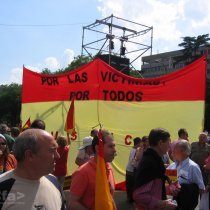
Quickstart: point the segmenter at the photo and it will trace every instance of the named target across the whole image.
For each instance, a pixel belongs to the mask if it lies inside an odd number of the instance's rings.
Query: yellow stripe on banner
[[[129,102],[95,101],[75,101],[75,120],[77,135],[77,140],[72,142],[70,149],[69,160],[69,174],[78,167],[74,163],[76,155],[84,137],[89,135],[92,128],[98,124],[98,118],[101,124],[107,129],[114,133],[116,143],[117,155],[113,164],[116,181],[117,182],[124,180],[124,174],[130,150],[132,145],[125,145],[125,138],[128,134],[133,138],[140,136],[147,135],[152,128],[162,127],[170,131],[172,141],[176,139],[179,128],[186,128],[189,133],[189,138],[191,142],[197,140],[199,133],[203,130],[204,112],[204,101],[183,101],[163,102],[165,101],[157,102]],[[70,102],[41,102],[39,103],[32,103],[22,104],[22,121],[25,122],[30,115],[31,122],[36,118],[40,118],[44,120],[46,124],[46,130],[50,132],[53,131],[53,132],[57,131],[61,134],[65,134],[64,129],[65,122]]]

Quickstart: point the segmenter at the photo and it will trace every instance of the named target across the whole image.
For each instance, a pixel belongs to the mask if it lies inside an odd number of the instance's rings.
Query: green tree
[[[41,74],[52,74],[51,70],[47,68],[44,68],[41,72]]]
[[[137,70],[130,69],[130,75],[129,76],[136,78],[143,78],[142,74],[141,76],[141,71]]]
[[[181,51],[183,51],[183,55],[179,56],[173,59],[175,60],[174,65],[182,61],[185,61],[185,64],[188,64],[199,58],[201,55],[201,53],[199,51],[200,47],[209,47],[210,45],[209,40],[210,42],[209,34],[205,34],[195,37],[189,37],[191,36],[181,37],[183,38],[183,42],[182,42],[177,46],[185,48]]]
[[[21,85],[13,83],[9,85],[0,85],[0,105],[1,103],[0,110],[0,117],[1,115],[0,121],[3,122],[7,123],[9,125],[14,126],[19,124],[20,120],[21,102],[21,93],[22,85]]]
[[[93,60],[93,59],[88,56],[83,56],[79,55],[79,56],[74,57],[74,59],[67,67],[59,69],[54,72],[53,72],[49,69],[47,68],[43,69],[41,73],[44,74],[61,74],[71,71],[80,67],[83,66],[83,65],[88,63]]]
[[[57,70],[53,72],[50,69],[46,68],[42,69],[41,74],[61,74],[71,71],[80,67],[83,66],[83,65],[88,63],[93,60],[94,59],[92,59],[88,56],[83,56],[79,55],[73,58],[75,59],[65,68],[62,68]]]
[[[78,68],[88,63],[93,60],[93,59],[88,56],[84,56],[78,55],[80,56],[75,57],[73,61],[72,60],[71,64],[67,65],[69,66],[65,68],[64,71],[65,72],[67,72]]]

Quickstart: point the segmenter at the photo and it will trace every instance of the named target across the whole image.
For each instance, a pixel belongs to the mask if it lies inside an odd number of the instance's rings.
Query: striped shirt
[[[158,203],[161,199],[162,201],[162,180],[160,179],[155,179],[151,181],[135,190],[133,194],[133,199],[134,199],[136,204],[137,210],[148,210],[146,209],[155,210],[160,210],[160,208],[158,208]]]

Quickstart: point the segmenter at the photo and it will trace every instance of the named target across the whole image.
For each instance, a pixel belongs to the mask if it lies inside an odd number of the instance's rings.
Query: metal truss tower
[[[81,55],[88,55],[93,58],[93,56],[98,55],[104,54],[109,55],[109,65],[111,62],[112,56],[117,56],[123,58],[129,58],[130,64],[135,70],[133,63],[138,59],[145,53],[150,50],[150,56],[152,53],[153,29],[154,28],[128,20],[112,15],[108,17],[100,20],[96,20],[95,22],[89,25],[83,27],[82,44],[82,50]]]

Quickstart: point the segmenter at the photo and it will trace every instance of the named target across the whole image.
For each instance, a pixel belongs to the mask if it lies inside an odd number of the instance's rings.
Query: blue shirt
[[[187,158],[181,162],[182,163],[178,165],[178,162],[176,161],[168,166],[168,169],[177,169],[178,176],[178,180],[179,184],[189,184],[194,183],[198,185],[199,189],[205,190],[205,187],[202,176],[199,166],[193,161],[191,159]]]

